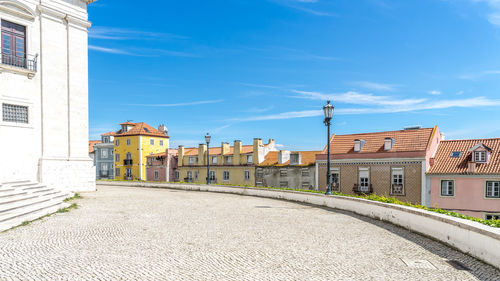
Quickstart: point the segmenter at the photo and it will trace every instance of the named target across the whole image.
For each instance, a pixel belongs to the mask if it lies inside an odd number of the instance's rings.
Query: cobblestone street
[[[75,201],[80,207],[67,213],[58,214],[0,234],[0,280],[448,280],[500,280],[500,272],[491,267],[441,244],[392,225],[351,214],[275,200],[234,195],[157,189],[98,186],[98,192],[82,194],[83,198]],[[450,265],[446,260],[457,260],[471,270],[460,270]]]

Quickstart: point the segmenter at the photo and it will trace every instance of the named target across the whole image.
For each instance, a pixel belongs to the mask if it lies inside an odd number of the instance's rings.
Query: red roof
[[[481,143],[491,149],[491,156],[488,163],[476,163],[476,167],[473,174],[500,174],[500,138],[496,138],[492,139],[481,139],[459,140],[453,140],[441,141],[440,143],[435,157],[434,164],[429,170],[428,174],[472,174],[468,172],[468,163],[471,161],[472,153],[470,149],[480,143]],[[460,157],[451,157],[453,152],[460,152]]]
[[[187,156],[197,156],[198,154],[198,148],[185,148],[185,152],[184,155]],[[242,145],[240,154],[245,154],[252,153],[253,151],[253,145]],[[223,149],[219,146],[220,147],[210,147],[209,151],[210,155],[220,155],[222,150]],[[225,154],[223,155],[230,155],[234,154],[234,146],[229,147],[229,151]]]
[[[103,136],[112,136],[116,135],[116,132],[112,132],[114,131],[110,132],[100,135]]]
[[[321,151],[297,151],[293,152],[290,152],[290,154],[300,153],[301,157],[301,164],[295,166],[309,166],[315,164],[316,159],[316,155],[321,153]],[[279,158],[279,151],[270,151],[265,157],[264,161],[258,166],[288,166],[290,165],[290,161],[286,161],[286,162],[282,164],[278,164]]]
[[[144,136],[153,136],[158,137],[169,138],[169,136],[162,132],[158,130],[143,122],[137,123],[133,123],[127,122],[125,123],[120,124],[123,125],[133,125],[133,128],[126,132],[122,132],[122,130],[119,130],[115,135],[116,137],[129,136],[143,135]]]
[[[94,153],[94,145],[97,144],[98,144],[102,142],[99,140],[89,140],[88,143],[88,149],[89,153]]]

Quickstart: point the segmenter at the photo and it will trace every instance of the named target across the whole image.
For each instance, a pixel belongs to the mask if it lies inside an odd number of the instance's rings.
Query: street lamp
[[[331,195],[331,181],[330,160],[330,130],[331,120],[333,116],[334,106],[330,104],[330,101],[327,101],[327,106],[326,104],[323,108],[325,118],[324,121],[325,126],[327,126],[327,184],[326,195]]]
[[[210,183],[210,160],[209,145],[211,138],[211,137],[208,132],[205,137],[205,139],[207,146],[207,185],[211,184]]]

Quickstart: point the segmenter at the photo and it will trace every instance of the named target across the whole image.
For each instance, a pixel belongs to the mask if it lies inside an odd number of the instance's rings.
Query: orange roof
[[[300,153],[301,157],[301,164],[297,165],[293,165],[296,166],[309,166],[315,164],[316,159],[316,155],[322,153],[322,151],[293,151],[289,153],[292,154]],[[270,151],[266,156],[264,160],[259,166],[288,166],[290,165],[290,161],[288,161],[282,164],[278,164],[279,156],[279,151]]]
[[[166,152],[162,152],[160,153],[152,154],[145,156],[147,157],[151,157],[166,156]],[[169,153],[175,155],[177,155],[177,151],[179,150],[176,149],[168,149]]]
[[[185,156],[198,156],[198,148],[185,148]],[[252,153],[253,151],[253,145],[242,145],[241,153],[239,154],[245,154]],[[221,155],[222,148],[220,147],[210,147],[209,151],[210,155]],[[231,146],[228,153],[224,154],[225,155],[230,155],[234,154],[234,148],[235,147]]]
[[[115,135],[116,137],[129,136],[143,135],[148,136],[153,136],[160,137],[169,138],[166,134],[158,130],[143,122],[138,123],[134,123],[126,122],[127,123],[123,123],[120,125],[127,124],[134,124],[133,128],[126,132],[122,132],[122,130],[119,130]]]
[[[116,135],[116,132],[112,132],[114,131],[110,132],[100,135],[103,136],[112,136]]]
[[[102,142],[99,140],[89,140],[88,143],[88,149],[89,153],[94,153],[94,145],[97,144],[98,144]]]
[[[472,154],[469,150],[477,144],[481,143],[488,147],[492,150],[490,159],[488,163],[476,163],[476,166],[474,174],[500,174],[500,138],[496,138],[494,139],[482,139],[460,140],[455,140],[441,141],[440,143],[435,157],[434,164],[429,170],[428,174],[472,174],[468,172],[468,163],[472,158]],[[453,152],[461,152],[460,157],[451,157]]]
[[[331,141],[331,154],[351,154],[376,153],[381,152],[388,153],[407,152],[426,151],[430,141],[433,132],[436,128],[424,128],[420,129],[415,129],[381,132],[344,135],[333,135]],[[393,138],[395,141],[393,148],[389,151],[384,151],[384,142],[385,138]],[[354,141],[357,139],[366,141],[360,152],[354,152]],[[326,145],[321,154],[326,154]]]
[[[120,124],[121,125],[129,125],[134,126],[137,124],[135,123],[129,122],[125,122]]]

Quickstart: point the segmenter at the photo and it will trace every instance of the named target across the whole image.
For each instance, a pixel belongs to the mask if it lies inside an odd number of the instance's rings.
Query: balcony
[[[12,54],[5,53],[1,53],[1,57],[0,61],[2,65],[11,67],[15,69],[25,70],[21,72],[26,72],[28,75],[28,77],[32,78],[37,71],[37,61],[38,55],[33,56],[29,54],[26,58],[24,57],[19,57]]]
[[[358,184],[354,184],[353,191],[355,194],[360,195],[365,195],[373,193],[373,188],[372,184],[369,184],[369,186],[363,186],[363,187]]]
[[[132,159],[125,159],[124,161],[124,165],[127,166],[129,166],[133,164]]]

